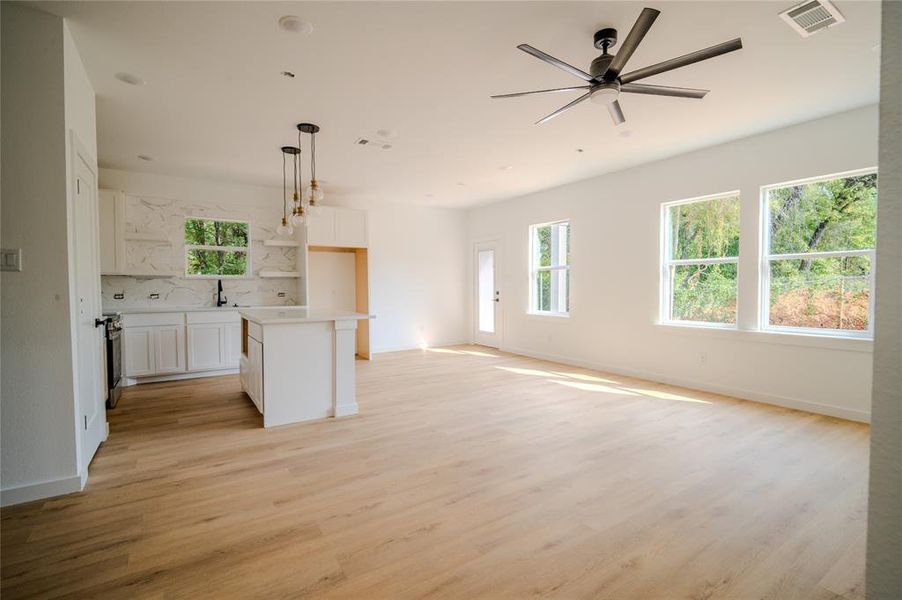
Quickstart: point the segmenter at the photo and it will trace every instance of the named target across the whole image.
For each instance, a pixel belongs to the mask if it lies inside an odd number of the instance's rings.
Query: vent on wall
[[[832,3],[827,0],[812,0],[795,6],[781,13],[780,17],[785,21],[798,33],[803,37],[808,37],[831,26],[844,22],[844,18]]]

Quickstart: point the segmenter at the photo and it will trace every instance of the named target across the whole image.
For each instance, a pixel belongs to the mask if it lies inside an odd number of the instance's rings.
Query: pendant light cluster
[[[297,125],[298,135],[298,146],[285,146],[281,148],[283,160],[283,216],[281,222],[276,231],[280,235],[293,235],[294,229],[304,223],[306,214],[319,214],[320,210],[319,204],[325,196],[316,178],[315,138],[320,129],[317,125],[309,123],[301,123]],[[305,194],[302,193],[302,177],[300,160],[301,148],[301,133],[311,134],[311,179]],[[292,180],[290,186],[288,182],[288,169],[287,164],[290,156],[292,163]],[[292,207],[289,215],[289,206],[288,195],[290,187],[292,188]]]

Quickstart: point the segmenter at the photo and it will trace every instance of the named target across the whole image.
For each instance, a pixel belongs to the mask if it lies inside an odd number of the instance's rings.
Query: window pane
[[[771,262],[770,303],[769,324],[779,326],[859,331],[867,330],[869,318],[871,274],[870,257],[834,257],[809,260],[776,260]]]
[[[553,311],[559,313],[569,313],[569,285],[570,273],[568,269],[557,270],[552,272],[552,281],[555,288],[552,295],[553,299]]]
[[[236,246],[248,247],[248,223],[240,222],[217,221],[205,219],[185,219],[185,244],[191,245]]]
[[[868,174],[810,183],[769,190],[767,199],[770,216],[771,254],[800,253],[816,251],[826,251],[870,249],[875,247],[875,227],[877,192],[877,174]]]
[[[671,244],[671,259],[696,259],[718,257],[734,257],[739,255],[739,229],[740,201],[738,196],[729,197],[676,205],[669,208]]]
[[[192,249],[187,252],[187,274],[192,275],[209,275],[238,276],[246,274],[247,262],[247,256],[245,252],[234,252]]]
[[[737,266],[734,262],[727,264],[689,265],[671,267],[673,287],[671,319],[678,320],[724,323],[736,323]]]
[[[478,254],[478,328],[480,332],[494,333],[495,329],[494,320],[495,315],[494,264],[494,250],[480,250]]]
[[[535,279],[534,283],[535,289],[535,303],[534,310],[547,312],[551,310],[551,271],[540,271],[535,274]]]
[[[551,226],[535,227],[535,254],[536,266],[551,266],[551,256],[552,252],[551,235]]]

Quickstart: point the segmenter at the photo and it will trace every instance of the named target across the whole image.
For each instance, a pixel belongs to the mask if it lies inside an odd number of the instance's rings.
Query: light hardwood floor
[[[869,429],[864,425],[554,364],[469,346],[381,355],[372,362],[358,362],[359,416],[267,430],[234,376],[131,387],[109,416],[111,435],[94,460],[84,493],[2,509],[2,597],[141,598],[275,598],[308,596],[342,598],[486,598],[548,596],[564,598],[862,598]]]

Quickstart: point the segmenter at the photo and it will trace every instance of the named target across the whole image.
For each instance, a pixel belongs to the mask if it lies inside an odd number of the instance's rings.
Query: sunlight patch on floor
[[[648,396],[661,399],[704,404],[712,404],[712,402],[671,393],[657,390],[650,390],[638,388],[623,388],[623,389],[632,391],[640,395]]]
[[[637,395],[636,393],[618,388],[594,383],[571,381],[563,381],[558,379],[548,380],[558,384],[584,391],[607,393],[611,394],[633,396]]]
[[[615,381],[591,375],[579,373],[565,372],[558,371],[554,371],[553,373],[560,376],[586,381],[593,382],[612,383],[616,383]]]
[[[534,369],[522,368],[514,367],[496,366],[494,368],[521,375],[530,375],[544,377],[563,377],[562,375],[558,375],[552,372]]]

